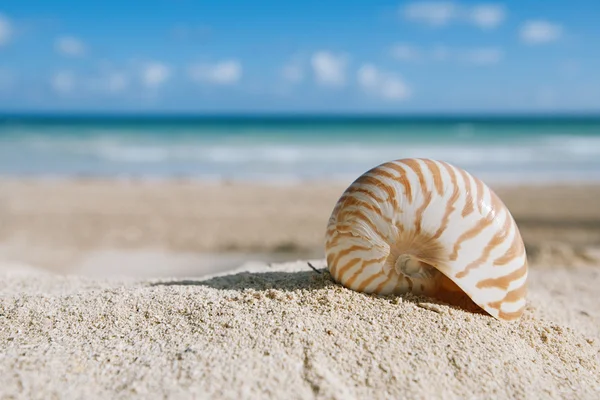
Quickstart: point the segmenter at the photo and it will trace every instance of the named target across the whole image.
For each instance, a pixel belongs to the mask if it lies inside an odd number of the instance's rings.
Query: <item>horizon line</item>
[[[571,118],[600,119],[600,111],[562,112],[423,112],[400,113],[380,112],[209,112],[160,112],[142,111],[138,112],[124,111],[34,111],[13,112],[0,110],[0,120],[15,119],[114,119],[199,119],[274,119],[336,119],[357,120],[366,119],[395,120],[442,119],[446,120],[465,119],[555,119]]]

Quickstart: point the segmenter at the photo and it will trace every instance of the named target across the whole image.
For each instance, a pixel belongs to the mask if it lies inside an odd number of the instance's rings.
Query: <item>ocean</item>
[[[545,118],[541,117],[424,117],[420,118],[291,116],[287,117],[229,116],[202,117],[176,116],[145,117],[129,116],[2,116],[0,120],[0,176],[56,178],[85,177],[153,179],[185,178],[192,179],[266,182],[282,184],[296,183],[308,180],[349,182],[373,166],[389,160],[410,157],[424,157],[442,160],[463,168],[489,183],[575,183],[600,181],[600,118],[584,117]]]

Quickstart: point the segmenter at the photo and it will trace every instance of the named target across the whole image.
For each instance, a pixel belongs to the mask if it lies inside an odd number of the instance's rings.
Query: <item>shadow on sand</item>
[[[329,273],[325,268],[321,269],[316,269],[309,264],[307,264],[307,271],[287,272],[280,271],[266,272],[244,272],[228,275],[218,276],[202,280],[182,280],[159,282],[154,283],[150,286],[187,286],[191,285],[211,287],[215,289],[243,291],[249,289],[260,291],[272,289],[287,291],[308,290],[316,290],[331,286],[337,285],[331,277]]]
[[[272,289],[284,291],[317,290],[331,287],[342,286],[334,281],[326,268],[316,269],[309,264],[306,271],[288,272],[279,271],[267,272],[242,272],[234,274],[214,277],[203,280],[182,280],[159,282],[153,283],[152,286],[205,286],[221,290],[233,290],[241,292],[247,290],[264,291]],[[367,297],[401,298],[406,302],[413,303],[422,308],[428,308],[422,303],[444,305],[467,312],[479,314],[487,314],[466,296],[459,296],[453,299],[431,298],[410,293],[395,295],[380,296],[373,294],[360,293]]]

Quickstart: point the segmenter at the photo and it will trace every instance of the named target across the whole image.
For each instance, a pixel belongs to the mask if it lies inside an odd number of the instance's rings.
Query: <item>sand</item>
[[[496,190],[512,210],[526,240],[531,262],[528,303],[524,317],[513,323],[500,322],[485,314],[452,307],[430,298],[370,296],[348,290],[332,282],[320,253],[324,222],[342,186],[314,184],[302,187],[197,184],[189,182],[146,183],[0,181],[0,399],[103,398],[243,399],[248,398],[346,399],[505,398],[600,399],[600,214],[599,187],[500,188]],[[272,261],[303,259],[313,254],[314,272],[305,261],[282,263]]]
[[[202,266],[196,273],[212,273],[215,262],[221,267],[233,268],[241,264],[240,260],[277,261],[322,257],[325,226],[335,202],[346,187],[342,184],[312,183],[299,186],[278,186],[243,184],[215,184],[180,181],[156,182],[139,182],[88,180],[72,181],[0,180],[0,262],[20,262],[63,272],[85,269],[85,264],[97,264],[96,258],[106,259],[108,253],[150,251],[194,257],[201,253],[203,257],[192,261]],[[532,262],[545,265],[550,261],[571,265],[589,263],[589,248],[600,248],[600,186],[493,187],[510,209],[518,223]],[[211,257],[207,262],[205,254],[218,255],[236,253],[239,257],[228,262]],[[186,264],[185,260],[177,259],[176,264]],[[178,267],[171,271],[178,275]]]
[[[429,299],[414,297],[375,297],[353,292],[334,284],[327,273],[315,273],[304,262],[247,267],[250,272],[201,279],[173,280],[113,281],[51,275],[35,271],[6,273],[2,278],[0,310],[0,372],[3,398],[47,399],[52,398],[288,398],[292,399],[413,398],[514,398],[595,399],[600,392],[600,316],[597,305],[597,288],[600,284],[600,270],[588,268],[537,270],[532,271],[530,303],[524,317],[516,323],[499,322],[486,315],[467,312]],[[324,268],[323,262],[312,261],[317,268]]]

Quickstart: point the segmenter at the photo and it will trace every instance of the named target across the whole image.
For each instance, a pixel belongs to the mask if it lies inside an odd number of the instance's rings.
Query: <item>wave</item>
[[[106,131],[92,130],[79,135],[50,132],[21,131],[8,135],[0,135],[0,174],[55,175],[96,175],[154,177],[182,176],[289,182],[306,179],[332,179],[345,181],[380,163],[393,159],[413,157],[423,157],[443,160],[495,181],[517,181],[572,180],[576,179],[600,181],[600,136],[584,135],[523,135],[516,140],[513,135],[504,139],[501,135],[491,136],[486,140],[473,140],[473,126],[461,127],[460,135],[440,135],[394,139],[385,144],[380,138],[370,139],[368,135],[337,135],[332,139],[325,136],[308,138],[301,133],[284,138],[258,135],[244,136],[195,135],[191,132],[171,137],[167,131],[160,134],[141,134],[137,131]]]
[[[22,151],[42,150],[42,152],[60,154],[64,156],[85,156],[113,162],[132,163],[158,163],[180,161],[242,164],[247,163],[298,164],[309,162],[345,163],[368,162],[410,157],[425,157],[444,160],[456,163],[470,165],[484,163],[496,163],[525,164],[533,162],[556,162],[557,156],[562,160],[596,160],[600,155],[600,140],[589,140],[589,138],[573,138],[563,141],[553,139],[516,147],[508,143],[500,145],[472,145],[394,144],[386,146],[364,144],[329,144],[316,146],[292,144],[284,145],[222,145],[188,144],[184,145],[170,144],[116,143],[96,141],[92,143],[71,143],[66,146],[52,146],[27,149],[21,148]]]

